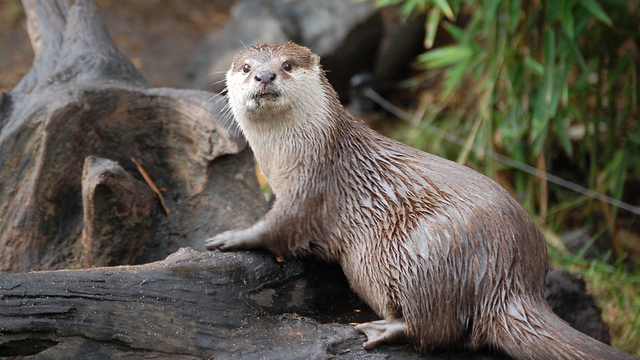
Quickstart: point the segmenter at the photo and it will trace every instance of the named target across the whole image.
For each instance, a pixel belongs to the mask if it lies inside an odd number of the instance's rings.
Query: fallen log
[[[389,359],[494,359],[496,355],[460,353],[420,355],[409,345],[390,346],[367,352],[362,347],[364,336],[355,332],[352,326],[333,322],[322,323],[299,314],[315,314],[326,320],[359,321],[373,315],[348,289],[348,285],[337,268],[315,263],[314,272],[324,275],[316,281],[307,275],[310,270],[297,261],[279,262],[269,255],[260,253],[203,253],[190,249],[182,249],[163,261],[143,265],[11,274],[0,279],[0,356],[21,356],[25,359],[121,359],[125,358],[148,359],[167,358],[176,359],[227,358],[250,359]],[[353,308],[363,309],[358,314]]]

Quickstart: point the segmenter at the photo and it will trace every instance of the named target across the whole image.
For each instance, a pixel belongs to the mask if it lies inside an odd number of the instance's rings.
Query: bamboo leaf
[[[555,55],[556,46],[555,39],[555,32],[552,28],[548,27],[545,30],[544,46],[545,50],[545,76],[544,83],[542,89],[541,89],[544,95],[544,103],[538,104],[547,107],[551,102],[553,93],[554,83]]]
[[[425,29],[426,33],[424,46],[428,49],[432,48],[434,43],[437,30],[439,24],[441,19],[441,11],[439,7],[435,6],[430,9],[428,15],[425,25]]]
[[[442,67],[454,64],[471,58],[472,54],[472,50],[468,46],[460,45],[450,45],[431,50],[418,56],[418,61],[425,63],[428,67],[435,68]]]
[[[400,12],[405,18],[409,17],[414,10],[415,9],[421,5],[422,1],[420,0],[405,0],[400,10]]]
[[[467,36],[467,32],[463,29],[449,22],[443,22],[443,27],[456,42],[461,43],[465,42]]]
[[[571,1],[562,1],[561,11],[560,9],[561,15],[562,27],[565,34],[571,41],[575,40],[575,25],[573,13],[573,5]]]
[[[376,4],[377,7],[383,7],[388,6],[395,5],[405,0],[376,0],[375,4]]]
[[[441,98],[446,98],[461,82],[462,77],[466,72],[469,66],[470,61],[468,60],[459,63],[448,70],[445,75],[445,86],[441,95]]]
[[[560,3],[563,1],[551,0],[546,0],[547,13],[548,19],[552,22],[557,22],[560,16]]]
[[[604,184],[614,198],[619,199],[622,197],[622,192],[624,188],[623,183],[624,185],[628,165],[626,160],[627,158],[625,149],[619,148],[615,153],[603,170],[598,178],[598,183]]]
[[[564,123],[565,119],[556,116],[555,121],[555,128],[556,134],[565,153],[571,158],[573,157],[573,148],[571,143],[571,139],[567,127]]]
[[[458,14],[460,12],[461,2],[463,1],[459,0],[449,0],[449,2],[453,11],[454,14]]]
[[[524,58],[524,65],[538,75],[542,76],[545,73],[544,66],[536,60],[527,54]]]
[[[449,4],[447,0],[433,0],[434,3],[450,21],[455,21],[455,16],[452,9]]]
[[[494,22],[498,15],[498,7],[500,4],[501,0],[487,0],[484,5],[483,20],[485,26],[491,26]]]
[[[617,169],[621,167],[621,164],[625,156],[625,152],[623,148],[616,151],[612,158],[608,162],[601,172],[600,176],[603,182],[606,182],[612,175],[616,173]]]
[[[569,83],[565,77],[563,82],[562,83],[561,102],[563,106],[566,106],[568,104],[569,100]]]
[[[551,118],[555,117],[557,112],[558,106],[562,93],[563,84],[561,80],[566,78],[558,74],[554,79],[553,86],[549,99],[550,99],[547,105],[549,109],[548,110],[548,116]],[[561,69],[556,70],[559,74],[561,73]]]
[[[565,33],[561,48],[565,48],[568,47],[581,70],[582,71],[587,71],[587,65],[585,60],[579,48],[577,43],[573,40],[567,38]]]
[[[601,21],[609,26],[612,26],[612,21],[601,6],[600,6],[596,0],[579,0],[582,6],[586,8],[591,14]]]
[[[532,144],[533,146],[532,151],[532,155],[535,157],[539,156],[545,143],[548,136],[548,129],[549,129],[548,125],[549,121],[545,121],[545,122],[538,125],[542,125],[538,130],[538,135],[532,140],[534,140]]]
[[[554,64],[556,46],[555,43],[555,32],[552,28],[548,27],[545,29],[544,38],[545,64],[546,72],[553,68],[553,62]]]
[[[532,115],[529,141],[532,143],[538,138],[543,131],[546,126],[547,122],[549,118],[548,111],[548,107],[545,100],[545,92],[541,88],[537,94],[535,103],[534,104],[533,113]]]
[[[509,3],[509,12],[511,24],[511,32],[514,32],[517,28],[520,22],[521,2],[520,0],[511,0]]]

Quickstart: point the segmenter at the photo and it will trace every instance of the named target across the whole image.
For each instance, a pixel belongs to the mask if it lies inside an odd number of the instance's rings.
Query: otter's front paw
[[[205,243],[207,250],[213,250],[217,249],[221,251],[228,251],[248,249],[253,249],[260,246],[260,242],[250,229],[244,229],[242,230],[232,230],[219,234],[208,240]]]

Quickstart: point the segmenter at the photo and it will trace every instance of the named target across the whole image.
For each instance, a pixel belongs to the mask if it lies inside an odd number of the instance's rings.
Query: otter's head
[[[318,111],[314,107],[321,104],[324,96],[323,84],[326,80],[320,62],[320,58],[307,48],[288,41],[287,43],[272,46],[266,45],[258,45],[250,47],[237,54],[229,71],[226,76],[229,104],[236,118],[242,124],[243,120],[257,119],[274,114],[284,115],[288,112],[300,116],[299,111]]]

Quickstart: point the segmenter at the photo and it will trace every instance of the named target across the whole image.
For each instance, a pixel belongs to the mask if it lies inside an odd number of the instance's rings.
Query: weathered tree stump
[[[225,228],[249,225],[267,210],[253,171],[253,160],[245,142],[230,119],[223,118],[221,97],[207,92],[170,89],[151,89],[132,64],[114,47],[93,4],[88,1],[79,1],[73,6],[66,0],[40,2],[25,0],[24,4],[30,38],[36,55],[33,68],[13,90],[0,99],[0,271],[19,271],[140,263],[162,259],[182,246],[201,247],[202,240]],[[156,185],[166,203],[166,211],[142,173]],[[98,162],[109,162],[110,169],[94,169]],[[230,160],[223,155],[240,154]]]

